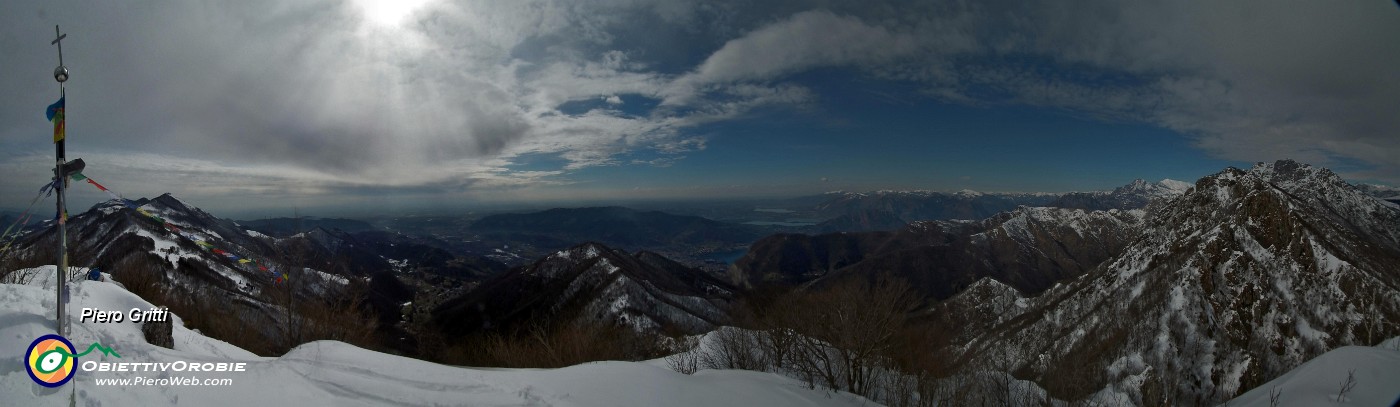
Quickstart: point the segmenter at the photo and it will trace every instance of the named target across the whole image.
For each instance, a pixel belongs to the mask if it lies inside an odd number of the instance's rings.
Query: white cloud
[[[1400,91],[1400,26],[1394,6],[1380,2],[1095,2],[1075,4],[1006,2],[942,3],[823,2],[818,9],[805,4],[613,0],[591,2],[529,1],[428,2],[395,25],[372,25],[349,3],[323,0],[312,2],[186,2],[147,7],[99,3],[0,4],[0,37],[12,56],[2,68],[5,77],[42,76],[40,80],[0,81],[0,145],[9,153],[0,164],[16,171],[47,153],[46,123],[34,118],[55,92],[46,75],[52,69],[51,22],[58,17],[71,37],[63,44],[75,78],[69,83],[71,152],[95,158],[136,182],[138,173],[198,174],[151,187],[218,193],[198,182],[212,180],[250,190],[326,193],[376,187],[442,190],[567,185],[570,172],[593,166],[655,164],[628,154],[643,151],[659,154],[663,164],[705,148],[707,139],[689,131],[698,125],[741,118],[775,105],[801,109],[821,101],[816,91],[791,76],[818,68],[852,69],[872,77],[907,83],[933,98],[963,104],[1044,106],[1118,120],[1142,121],[1190,134],[1200,148],[1224,158],[1248,161],[1293,157],[1321,164],[1349,160],[1376,167],[1353,174],[1400,183],[1400,119],[1393,107]],[[564,160],[556,168],[520,170],[515,160],[540,154]],[[655,111],[635,111],[632,97],[662,102]],[[564,114],[559,107],[570,102],[593,103],[587,112]],[[33,188],[6,180],[0,191],[16,193]],[[117,169],[124,162],[141,162],[146,167]],[[25,166],[30,180],[44,177]]]
[[[918,41],[908,33],[897,33],[883,27],[866,23],[855,17],[837,15],[827,10],[814,10],[798,13],[783,20],[757,29],[741,37],[730,40],[712,54],[692,72],[676,80],[665,92],[667,104],[689,104],[700,93],[713,86],[746,81],[764,81],[784,75],[824,66],[863,65],[880,65],[910,54],[917,49]]]

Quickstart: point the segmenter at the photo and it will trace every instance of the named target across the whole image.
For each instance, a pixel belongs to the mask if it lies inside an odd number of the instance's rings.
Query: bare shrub
[[[113,279],[120,283],[130,292],[154,304],[158,301],[165,300],[165,271],[151,266],[150,258],[136,254],[123,257],[117,261],[112,269]],[[160,305],[170,305],[168,304],[156,304]]]
[[[1354,375],[1355,369],[1349,370],[1346,378],[1341,382],[1336,401],[1339,404],[1343,403],[1347,398],[1346,396],[1353,390],[1356,385],[1356,380]]]
[[[768,363],[762,351],[760,335],[753,331],[734,328],[720,328],[712,333],[713,341],[713,346],[699,355],[700,366],[707,369],[735,369],[759,371],[767,371]]]
[[[681,349],[672,348],[673,354],[666,357],[667,366],[672,370],[680,373],[689,375],[699,370],[700,362],[700,351],[694,342],[689,344]]]
[[[367,287],[357,282],[341,290],[340,295],[329,295],[330,299],[325,299],[318,301],[303,301],[297,317],[301,325],[299,332],[303,341],[332,340],[345,342],[364,347],[371,348],[377,345],[376,336],[377,320],[367,308]]]
[[[796,374],[811,386],[821,386],[864,395],[874,395],[876,375],[889,372],[900,335],[905,329],[908,315],[916,303],[915,294],[905,281],[879,277],[874,282],[852,279],[818,290],[794,293],[776,302],[765,314],[767,339],[758,341],[758,348],[771,351],[767,359],[780,361],[779,365]]]
[[[668,348],[660,345],[654,337],[636,332],[627,327],[596,320],[578,320],[571,322],[545,325],[544,321],[514,334],[489,333],[465,338],[450,345],[438,352],[440,362],[459,365],[517,368],[558,368],[596,361],[613,360],[636,361],[666,356]]]

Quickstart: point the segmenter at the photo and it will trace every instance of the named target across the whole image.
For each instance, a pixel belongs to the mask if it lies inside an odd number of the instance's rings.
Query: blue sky
[[[11,2],[0,6],[0,40],[10,61],[0,71],[0,168],[0,207],[21,207],[44,180],[53,156],[41,110],[55,99],[53,24],[70,34],[63,47],[74,78],[69,83],[69,156],[86,158],[88,174],[131,197],[171,193],[218,213],[274,212],[292,207],[363,212],[582,201],[792,196],[835,190],[909,189],[1053,192],[1108,189],[1138,178],[1192,180],[1227,167],[1290,158],[1329,167],[1354,181],[1400,183],[1400,118],[1392,108],[1400,93],[1400,12],[1388,2],[1092,2],[1070,5],[1013,2],[741,1],[446,1],[308,0],[100,4]],[[86,207],[104,196],[79,189],[73,207]]]

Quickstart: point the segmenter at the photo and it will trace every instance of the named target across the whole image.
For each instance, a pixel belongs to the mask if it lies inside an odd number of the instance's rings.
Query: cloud
[[[276,180],[237,171],[229,172],[266,185],[266,189],[287,188],[288,181],[395,187],[436,184],[438,178],[469,179],[474,186],[505,187],[528,182],[547,186],[569,171],[621,162],[614,157],[635,150],[656,150],[671,154],[703,149],[704,139],[682,133],[683,128],[735,116],[755,107],[800,99],[802,91],[789,87],[767,91],[740,87],[714,101],[699,99],[690,111],[659,114],[598,110],[579,115],[561,114],[558,106],[569,101],[601,100],[610,105],[623,105],[621,95],[657,95],[675,76],[654,70],[613,46],[619,26],[638,20],[622,18],[625,13],[661,13],[663,22],[695,18],[683,3],[638,5],[631,2],[603,2],[587,5],[553,2],[437,2],[423,5],[394,27],[370,20],[353,3],[323,0],[310,2],[188,2],[149,7],[103,4],[4,4],[8,39],[25,37],[26,45],[14,69],[48,73],[52,51],[42,39],[50,20],[33,17],[61,7],[69,37],[64,47],[75,76],[69,84],[71,151],[122,152],[103,156],[119,162],[89,159],[95,166],[180,157],[201,162],[285,169]],[[43,123],[24,113],[49,103],[49,87],[29,86],[1,91],[24,96],[1,101],[0,145],[41,155]],[[556,171],[520,172],[509,167],[513,158],[533,154],[555,154],[568,162]]]
[[[730,40],[668,89],[668,101],[682,104],[722,83],[748,83],[770,86],[793,74],[817,68],[844,67],[878,78],[911,83],[931,97],[954,103],[985,106],[1024,105],[1062,109],[1105,120],[1142,122],[1176,130],[1193,139],[1196,146],[1218,157],[1246,162],[1292,157],[1320,164],[1364,167],[1349,174],[1400,182],[1400,118],[1391,107],[1400,95],[1400,44],[1400,15],[1389,3],[1248,2],[1136,2],[1098,1],[1072,4],[995,1],[894,7],[874,2],[867,9],[812,10],[795,13]]]
[[[1327,166],[1359,162],[1371,170],[1349,174],[1400,182],[1400,115],[1385,107],[1400,95],[1400,43],[1388,39],[1400,36],[1400,13],[1383,3],[1249,2],[1094,2],[1074,5],[1042,4],[1018,8],[1013,17],[987,11],[1001,4],[983,3],[988,9],[971,8],[958,12],[979,27],[1002,27],[1006,30],[977,35],[977,47],[965,52],[927,54],[919,64],[881,67],[875,74],[920,83],[930,95],[953,102],[971,104],[1020,104],[1068,109],[1107,119],[1140,121],[1179,131],[1193,138],[1197,146],[1223,159],[1260,162],[1289,156]]]
[[[452,192],[572,185],[569,175],[592,166],[668,164],[707,147],[697,127],[761,114],[773,106],[801,110],[822,103],[820,86],[802,80],[800,74],[817,69],[836,69],[909,86],[924,97],[968,105],[1050,107],[1106,120],[1144,122],[1181,132],[1214,156],[1247,162],[1292,157],[1320,164],[1356,163],[1351,175],[1400,183],[1400,118],[1392,108],[1400,92],[1400,12],[1380,2],[1093,2],[1070,4],[997,1],[962,3],[857,2],[517,1],[429,1],[392,26],[373,22],[349,1],[283,2],[259,0],[243,2],[124,3],[8,2],[0,5],[0,42],[9,57],[0,70],[0,98],[0,166],[45,165],[47,124],[36,117],[57,95],[48,75],[55,62],[51,24],[59,22],[70,35],[63,45],[73,78],[69,83],[70,155],[89,157],[89,167],[135,181],[144,173],[195,174],[171,179],[160,187],[217,194],[213,181],[253,191],[338,195],[379,188]],[[558,167],[520,169],[519,159],[539,155],[560,158]],[[32,187],[0,180],[0,193],[20,195]]]
[[[798,13],[784,20],[755,30],[742,37],[730,41],[712,54],[695,70],[694,79],[702,83],[709,83],[767,79],[780,75],[822,66],[866,64],[878,65],[897,57],[909,54],[916,48],[916,40],[907,33],[896,33],[884,27],[868,24],[855,17],[836,15],[824,9]]]

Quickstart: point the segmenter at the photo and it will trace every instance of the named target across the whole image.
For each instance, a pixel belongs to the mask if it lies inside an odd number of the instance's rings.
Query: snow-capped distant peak
[[[959,196],[970,197],[975,197],[982,196],[983,193],[976,191],[968,189],[964,189],[954,193]]]
[[[1191,188],[1193,184],[1187,182],[1170,179],[1163,179],[1157,183],[1157,184],[1170,190],[1184,192]]]

